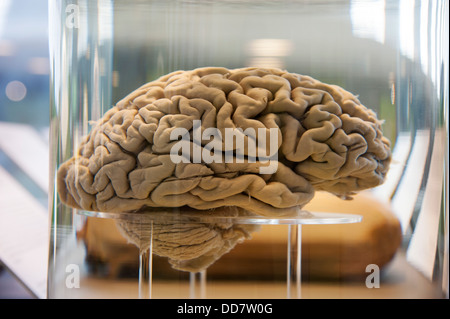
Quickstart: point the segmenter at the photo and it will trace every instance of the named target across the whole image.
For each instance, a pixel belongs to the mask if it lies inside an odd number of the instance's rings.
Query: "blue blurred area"
[[[29,124],[37,128],[47,127],[49,123],[49,80],[48,25],[47,19],[48,13],[47,0],[0,0],[0,121],[16,122]],[[22,100],[23,92],[16,92],[13,85],[7,86],[14,81],[22,82],[26,89],[26,93]],[[20,96],[14,98],[15,94]]]
[[[47,6],[47,0],[0,0],[0,122],[10,122],[28,124],[40,131],[49,127],[49,68]],[[0,299],[23,299],[34,298],[12,274],[4,269],[0,259]],[[29,178],[0,150],[0,164],[12,174],[34,194],[37,188]],[[17,92],[12,84],[22,83],[26,91]],[[45,196],[42,191],[38,191],[41,197]]]

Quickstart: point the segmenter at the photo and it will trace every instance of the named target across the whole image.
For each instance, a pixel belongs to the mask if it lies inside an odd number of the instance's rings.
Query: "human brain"
[[[294,213],[312,199],[315,190],[327,191],[341,197],[349,197],[357,191],[377,186],[383,182],[391,159],[389,140],[381,133],[381,122],[373,111],[363,106],[354,95],[338,86],[326,84],[310,77],[276,69],[245,68],[233,69],[207,67],[188,71],[177,71],[141,86],[104,114],[81,143],[76,154],[60,166],[57,177],[59,196],[65,204],[83,210],[111,212],[125,212],[141,210],[150,207],[188,207],[204,210],[227,206],[235,206],[263,216],[282,216]],[[205,149],[209,141],[203,140],[195,145],[194,123],[200,121],[202,132],[213,127],[224,136],[227,128],[245,131],[249,128],[258,129],[257,141],[275,131],[277,135],[276,169],[272,174],[261,173],[261,168],[267,165],[267,160],[252,160],[245,154],[243,161],[228,162],[224,160],[216,160],[212,162],[196,161],[191,157],[189,161],[175,162],[171,156],[171,149],[181,141],[171,138],[171,132],[182,127],[190,136],[190,147]],[[222,140],[222,150],[227,150],[228,145]],[[246,144],[251,139],[246,135]]]

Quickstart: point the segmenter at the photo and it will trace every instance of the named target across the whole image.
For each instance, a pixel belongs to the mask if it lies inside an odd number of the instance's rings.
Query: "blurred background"
[[[5,176],[5,171],[14,178],[14,186],[18,186],[22,190],[26,189],[30,193],[39,201],[39,211],[47,211],[47,193],[45,189],[45,180],[30,177],[27,171],[33,169],[39,169],[42,177],[48,174],[48,163],[46,149],[39,151],[44,153],[44,158],[38,159],[28,158],[23,161],[15,159],[28,153],[19,152],[22,148],[26,148],[36,140],[25,138],[29,135],[33,136],[44,148],[48,143],[49,111],[49,83],[48,12],[46,0],[0,0],[0,130],[9,129],[11,124],[20,132],[26,132],[28,135],[18,136],[16,140],[9,139],[3,133],[0,137],[0,168],[3,168],[0,180],[0,189],[14,187]],[[7,266],[3,264],[0,257],[0,298],[30,298],[34,297],[11,272],[6,270]],[[5,228],[12,225],[5,225],[6,211],[14,210],[19,213],[13,206],[17,201],[8,200],[4,194],[0,199],[0,247],[7,253],[5,246],[7,242]],[[17,145],[22,139],[26,140],[21,145]],[[30,169],[29,163],[33,163]]]
[[[45,132],[49,124],[48,90],[49,86],[49,60],[48,55],[47,0],[0,0],[0,85],[1,89],[0,98],[0,117],[2,121],[25,123],[31,125],[41,132]]]

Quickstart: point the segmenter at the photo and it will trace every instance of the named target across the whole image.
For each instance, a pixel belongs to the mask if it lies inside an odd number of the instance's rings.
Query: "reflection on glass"
[[[352,0],[350,6],[350,12],[352,24],[352,31],[355,36],[374,40],[381,43],[385,43],[386,21],[385,17],[386,13],[386,0],[374,0],[370,1]]]

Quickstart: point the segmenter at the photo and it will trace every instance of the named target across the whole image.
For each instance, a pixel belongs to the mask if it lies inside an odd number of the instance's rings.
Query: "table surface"
[[[383,270],[379,288],[367,288],[363,280],[350,282],[328,281],[319,282],[313,281],[302,283],[301,298],[306,299],[436,299],[445,298],[440,289],[439,283],[430,281],[410,265],[406,261],[404,252],[399,251],[391,263]],[[215,281],[207,281],[206,290],[206,298],[215,299],[284,299],[286,295],[286,287],[284,282],[253,282]],[[100,295],[107,299],[121,298],[124,294],[132,298],[138,298],[138,290],[136,282],[127,280],[113,281],[98,279],[89,279],[82,282],[84,289],[73,289],[74,294],[69,297],[78,298],[96,298]],[[189,298],[189,283],[180,284],[172,281],[155,281],[153,285],[152,297],[156,299],[168,299]],[[33,298],[5,269],[0,274],[0,298],[6,299],[11,298]],[[120,291],[120,296],[116,293]]]

